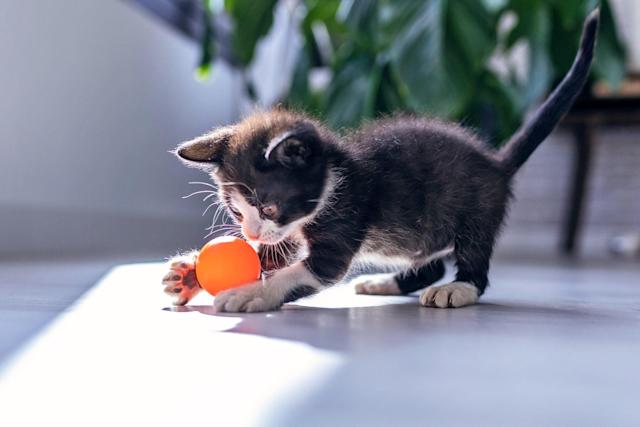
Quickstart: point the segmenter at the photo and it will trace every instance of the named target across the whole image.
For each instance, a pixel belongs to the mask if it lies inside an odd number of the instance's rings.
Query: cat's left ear
[[[305,135],[286,133],[273,139],[267,148],[265,155],[266,160],[273,160],[285,167],[291,169],[300,169],[310,166],[313,160],[314,155],[317,150],[317,141],[315,135]]]
[[[223,160],[224,154],[234,133],[234,128],[231,126],[220,128],[189,141],[180,144],[173,152],[188,166],[199,168],[209,171],[220,166]]]

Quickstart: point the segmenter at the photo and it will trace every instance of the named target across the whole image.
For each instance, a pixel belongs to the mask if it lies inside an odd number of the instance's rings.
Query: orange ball
[[[212,240],[203,246],[198,255],[195,266],[196,277],[202,288],[214,296],[218,293],[227,289],[244,285],[259,279],[261,272],[261,265],[258,255],[252,246],[242,239],[231,236],[222,236]]]

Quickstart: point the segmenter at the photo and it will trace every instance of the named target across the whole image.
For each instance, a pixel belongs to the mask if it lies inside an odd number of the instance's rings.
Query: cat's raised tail
[[[600,12],[599,8],[591,12],[585,21],[578,52],[571,68],[563,79],[542,105],[532,116],[510,139],[498,153],[498,159],[507,173],[513,175],[525,162],[537,147],[551,132],[570,108],[581,91],[588,77],[590,68],[593,58],[599,23]]]

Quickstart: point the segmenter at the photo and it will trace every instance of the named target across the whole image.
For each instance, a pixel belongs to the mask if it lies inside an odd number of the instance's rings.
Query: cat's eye
[[[234,207],[230,205],[228,208],[232,213],[234,215],[239,219],[241,220],[243,217],[241,213]]]
[[[261,208],[261,212],[265,217],[269,219],[273,219],[276,217],[278,213],[278,209],[276,205],[272,204],[268,205],[266,205],[262,207]]]

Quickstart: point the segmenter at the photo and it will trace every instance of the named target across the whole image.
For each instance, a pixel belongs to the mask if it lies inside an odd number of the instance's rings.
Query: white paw
[[[239,288],[232,289],[221,292],[214,297],[214,307],[216,312],[259,312],[277,310],[282,304],[282,300],[267,288],[260,280],[249,285],[243,286]]]
[[[363,275],[356,278],[351,281],[350,284],[355,285],[355,291],[357,294],[376,295],[401,295],[401,292],[395,279],[395,274],[372,274],[370,275]]]
[[[477,288],[471,284],[466,282],[453,282],[448,284],[437,286],[433,286],[426,289],[420,296],[420,304],[424,306],[444,308],[453,308],[467,306],[475,303],[479,299]]]

